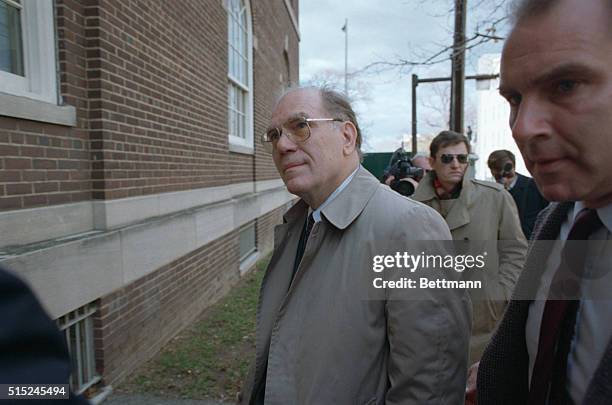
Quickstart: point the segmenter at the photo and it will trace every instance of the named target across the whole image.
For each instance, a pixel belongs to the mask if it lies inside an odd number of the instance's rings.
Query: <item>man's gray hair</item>
[[[357,134],[355,143],[358,154],[361,159],[362,155],[361,147],[362,141],[362,134],[357,119],[356,115],[347,96],[340,92],[330,87],[324,86],[302,86],[298,87],[290,87],[278,98],[277,105],[286,94],[299,90],[310,90],[317,91],[321,96],[323,103],[323,108],[330,114],[330,118],[339,118],[350,122],[355,126]]]

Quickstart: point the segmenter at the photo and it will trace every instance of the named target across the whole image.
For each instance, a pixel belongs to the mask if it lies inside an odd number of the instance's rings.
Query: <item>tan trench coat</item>
[[[527,242],[523,234],[515,203],[510,194],[500,184],[464,178],[460,196],[454,202],[445,218],[454,240],[477,241],[507,241],[501,243],[495,252],[488,252],[490,261],[496,259],[498,265],[493,272],[487,272],[489,290],[484,293],[491,298],[476,297],[471,289],[473,308],[473,326],[470,344],[470,364],[479,360],[489,339],[509,300],[523,265],[527,249]],[[440,213],[442,208],[433,186],[434,174],[430,171],[420,183],[412,198],[430,206]]]
[[[371,174],[361,167],[348,185],[322,212],[323,221],[315,224],[293,282],[291,278],[298,241],[307,213],[307,205],[301,200],[285,214],[285,223],[275,228],[275,249],[262,283],[257,319],[256,361],[246,382],[241,398],[243,405],[251,402],[254,389],[261,382],[267,357],[265,404],[461,404],[464,395],[471,316],[469,298],[465,290],[422,291],[423,300],[367,300],[362,281],[364,274],[372,280],[372,256],[381,252],[389,238],[407,242],[411,240],[450,240],[451,236],[444,221],[434,210],[399,195],[377,181]]]

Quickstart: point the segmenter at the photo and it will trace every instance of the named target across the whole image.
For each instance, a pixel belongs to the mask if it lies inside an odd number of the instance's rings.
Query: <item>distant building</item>
[[[510,111],[507,102],[498,92],[499,84],[499,80],[478,81],[477,86],[478,105],[477,110],[477,133],[473,141],[473,152],[479,156],[475,164],[475,178],[494,181],[487,165],[488,155],[495,150],[502,149],[510,150],[516,157],[516,170],[522,174],[529,175],[519,150],[514,141],[509,125],[509,115]],[[500,54],[486,54],[479,58],[478,65],[478,74],[495,74],[500,72]]]
[[[264,131],[277,96],[289,84],[298,82],[298,1],[200,0],[196,1],[0,0],[0,262],[29,281],[52,317],[62,326],[74,360],[73,385],[79,392],[95,384],[115,384],[148,359],[211,303],[220,298],[273,244],[273,228],[292,199],[277,174],[270,156],[258,142],[258,135]]]

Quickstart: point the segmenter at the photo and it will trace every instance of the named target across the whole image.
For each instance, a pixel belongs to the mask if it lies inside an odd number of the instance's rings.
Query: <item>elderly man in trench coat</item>
[[[281,98],[274,111],[270,128],[263,138],[289,191],[302,198],[284,215],[284,223],[276,228],[274,253],[263,280],[257,318],[256,359],[241,396],[242,404],[458,404],[464,396],[470,321],[469,298],[465,290],[421,290],[413,294],[416,299],[368,299],[366,280],[373,281],[372,256],[383,252],[392,240],[404,245],[417,240],[449,240],[451,236],[445,222],[434,210],[399,195],[383,185],[359,164],[360,135],[354,112],[342,95],[326,89],[304,88],[290,91]]]
[[[522,231],[517,209],[512,197],[500,184],[467,178],[466,173],[470,149],[469,141],[464,135],[450,131],[443,131],[433,139],[430,148],[430,157],[433,170],[421,181],[412,198],[433,207],[445,218],[454,240],[466,241],[472,244],[472,249],[478,250],[478,246],[483,246],[488,254],[488,265],[480,279],[485,281],[486,287],[481,291],[470,290],[473,303],[473,327],[470,345],[470,364],[479,360],[510,298],[523,265],[527,249],[527,243]]]

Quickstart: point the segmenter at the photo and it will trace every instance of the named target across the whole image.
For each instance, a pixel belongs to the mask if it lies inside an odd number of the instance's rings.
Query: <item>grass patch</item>
[[[249,365],[255,355],[255,339],[256,317],[259,289],[269,257],[257,262],[257,268],[240,281],[225,297],[205,311],[199,319],[173,339],[150,361],[143,366],[118,388],[119,392],[144,393],[161,396],[200,399],[207,398],[233,401],[240,390],[247,373]]]

